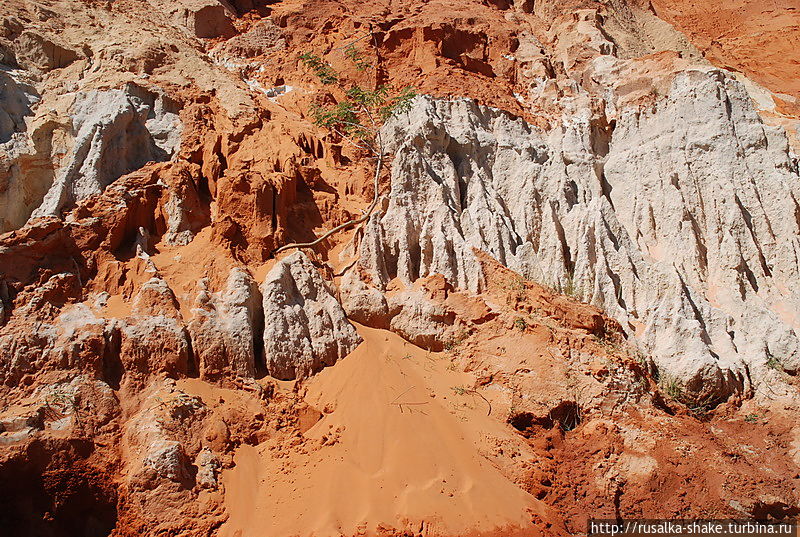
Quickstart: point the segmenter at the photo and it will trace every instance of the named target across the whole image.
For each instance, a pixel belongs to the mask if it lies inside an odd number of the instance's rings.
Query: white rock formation
[[[24,132],[26,128],[24,118],[32,114],[30,107],[37,99],[34,89],[18,79],[19,75],[11,70],[0,69],[0,144],[8,142],[15,133]]]
[[[675,78],[667,96],[648,109],[621,106],[612,135],[597,128],[588,106],[563,116],[560,127],[544,132],[502,112],[465,101],[416,100],[413,109],[383,128],[394,156],[389,201],[370,220],[360,246],[362,268],[381,291],[394,276],[408,282],[438,272],[459,287],[478,292],[486,285],[472,248],[481,249],[528,277],[568,291],[612,314],[652,357],[662,372],[682,380],[687,390],[701,398],[720,398],[750,389],[751,371],[776,361],[790,371],[800,366],[798,335],[800,328],[800,178],[783,133],[760,122],[742,85],[719,70],[705,69],[683,72]]]
[[[169,160],[180,146],[182,126],[178,116],[179,106],[169,98],[130,83],[123,89],[81,92],[56,98],[51,102],[40,104],[38,96],[21,71],[0,72],[0,232],[19,228],[31,217],[58,215],[78,202],[100,192],[117,178],[142,166],[148,162]],[[61,113],[67,120],[58,119]]]
[[[301,252],[296,252],[277,263],[267,275],[261,287],[263,297],[265,362],[270,375],[279,379],[305,378],[344,357],[357,347],[362,339],[347,319],[343,309],[306,255]]]
[[[21,201],[32,196],[42,198],[45,188],[37,192],[35,188],[21,179],[20,160],[28,151],[28,142],[26,118],[33,114],[32,109],[39,100],[38,95],[23,71],[6,69],[0,66],[0,233],[21,226],[27,219],[31,210]],[[29,159],[26,163],[29,167],[32,164]]]
[[[354,321],[371,327],[388,328],[389,310],[387,300],[382,292],[364,282],[356,272],[351,270],[345,273],[342,279],[340,287],[341,303],[348,317]]]
[[[154,488],[169,480],[191,486],[194,481],[192,461],[198,457],[199,445],[195,442],[190,442],[185,432],[201,424],[208,414],[207,408],[200,398],[178,391],[170,381],[153,384],[154,389],[141,395],[149,400],[124,423],[122,440],[126,454],[125,464],[128,483],[138,487],[141,483],[148,483],[150,488]]]
[[[218,479],[218,474],[222,468],[219,460],[209,448],[203,448],[195,459],[195,464],[197,471],[195,478],[199,487],[209,489],[217,489],[219,484]]]
[[[110,370],[109,357],[118,352],[116,341],[116,328],[114,321],[98,317],[84,304],[79,303],[66,306],[55,319],[48,321],[42,319],[50,307],[47,299],[32,300],[17,310],[18,315],[0,331],[0,383],[16,386],[25,375],[34,375],[51,367],[70,368],[101,378]],[[59,287],[58,281],[67,275],[59,274],[53,276],[41,289],[45,297],[48,290]]]
[[[104,188],[121,176],[137,169],[150,161],[168,160],[176,148],[180,133],[180,123],[174,110],[164,106],[161,98],[154,98],[152,103],[148,103],[135,94],[145,92],[133,86],[122,90],[92,91],[78,93],[72,106],[70,115],[74,140],[70,156],[58,174],[39,207],[33,211],[31,217],[58,216],[63,208],[68,207],[92,195],[102,192]]]
[[[193,311],[194,316],[188,325],[195,357],[201,378],[211,380],[240,377],[252,378],[254,374],[254,340],[257,328],[262,324],[261,296],[256,283],[247,271],[238,267],[231,270],[225,291],[218,293],[209,293],[205,279],[199,281],[199,291]]]
[[[420,347],[433,351],[442,351],[450,333],[455,319],[454,313],[441,304],[436,303],[428,298],[424,293],[417,289],[408,289],[390,296],[388,300],[391,320],[389,328],[402,337]]]
[[[181,443],[173,440],[161,440],[150,445],[148,453],[144,461],[144,465],[152,469],[161,477],[180,482],[190,478],[190,474],[188,468],[188,462]]]

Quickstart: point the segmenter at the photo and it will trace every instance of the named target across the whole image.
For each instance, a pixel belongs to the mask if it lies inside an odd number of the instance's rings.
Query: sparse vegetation
[[[745,416],[744,421],[748,423],[754,424],[758,422],[760,418],[759,414],[751,413]]]
[[[479,396],[488,406],[488,411],[487,415],[491,415],[492,406],[488,399],[475,389],[462,386],[452,386],[451,389],[457,395],[463,396],[466,395]]]
[[[623,352],[623,347],[620,341],[607,337],[603,337],[595,335],[594,338],[597,343],[602,347],[610,354],[619,354]]]
[[[676,402],[683,405],[696,417],[701,419],[707,416],[709,412],[719,404],[720,400],[715,394],[700,395],[688,393],[678,379],[662,370],[657,370],[657,379],[659,388],[670,398]]]
[[[508,291],[506,298],[507,304],[512,305],[526,298],[526,286],[524,278],[521,275],[515,274],[503,283],[502,287]]]
[[[700,419],[704,418],[716,405],[718,401],[711,395],[700,399],[691,400],[685,403],[690,412],[696,417]]]
[[[577,292],[575,286],[574,277],[572,273],[568,273],[565,279],[564,283],[562,287],[562,293],[573,298],[576,298]]]
[[[75,426],[82,430],[82,422],[78,396],[74,391],[63,385],[58,385],[53,387],[44,397],[44,409],[45,418],[52,421],[56,421],[71,415]]]
[[[632,346],[631,349],[631,356],[641,365],[647,370],[649,367],[650,361],[647,355],[637,348]]]
[[[532,320],[534,324],[543,326],[547,328],[551,333],[555,333],[557,331],[561,328],[552,318],[546,315],[541,314],[538,310],[534,310],[531,316]]]
[[[452,386],[451,389],[455,394],[460,395],[465,395],[470,391],[466,388],[462,386]]]
[[[525,282],[524,278],[519,274],[515,274],[511,279],[508,285],[511,290],[519,291],[523,291],[526,289]]]
[[[515,319],[514,323],[514,327],[518,330],[523,332],[527,330],[528,326],[528,324],[526,320],[520,317],[519,317]]]
[[[379,179],[387,156],[380,132],[381,125],[390,118],[409,109],[416,94],[412,87],[396,88],[386,85],[378,85],[373,88],[364,87],[346,79],[321,57],[311,52],[306,52],[298,56],[303,65],[313,73],[324,86],[335,85],[339,99],[334,103],[314,104],[309,111],[315,124],[342,138],[370,156],[375,162],[373,200],[362,216],[352,219],[329,230],[310,242],[288,244],[276,249],[273,254],[293,248],[307,248],[315,246],[337,232],[365,222],[376,208],[379,197]],[[373,46],[377,48],[374,36],[370,33],[355,40],[344,47],[344,54],[354,65],[358,71],[365,71],[372,67],[355,43],[369,36]]]
[[[575,429],[583,420],[583,414],[581,406],[576,401],[563,401],[549,411],[549,417],[553,422],[558,424],[562,431],[569,432]]]
[[[365,71],[371,68],[372,66],[364,57],[363,53],[355,46],[355,42],[351,42],[345,47],[344,52],[346,57],[356,66],[357,70],[361,71]]]
[[[55,420],[76,412],[77,407],[75,395],[64,391],[60,387],[56,387],[45,396],[45,405],[47,414],[49,414],[49,418]]]
[[[676,401],[681,401],[683,396],[683,389],[678,379],[673,376],[663,372],[664,371],[659,370],[658,381],[658,385],[665,394]]]
[[[322,84],[326,85],[335,84],[338,80],[338,76],[334,69],[330,65],[317,56],[309,52],[307,52],[299,55],[299,57],[306,67],[312,71]]]
[[[651,361],[649,357],[636,346],[627,342],[623,339],[616,337],[611,337],[607,336],[595,336],[595,340],[610,354],[615,355],[626,354],[635,360],[646,371],[651,372]]]
[[[444,345],[445,351],[452,351],[456,349],[460,345],[468,338],[468,334],[466,332],[462,332],[454,337],[448,340]]]
[[[766,363],[767,367],[776,371],[783,372],[784,368],[782,364],[779,359],[773,356],[770,356]]]

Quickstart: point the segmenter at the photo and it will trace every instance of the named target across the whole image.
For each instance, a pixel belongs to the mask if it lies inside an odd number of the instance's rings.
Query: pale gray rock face
[[[0,445],[25,440],[43,430],[55,430],[66,431],[77,427],[83,430],[83,434],[89,434],[111,421],[117,413],[118,401],[111,387],[104,382],[82,373],[68,380],[37,386],[29,403],[23,406],[10,406],[0,410]],[[88,403],[95,412],[91,417],[86,415],[85,409]]]
[[[59,172],[39,207],[33,211],[31,217],[58,216],[61,211],[92,195],[101,193],[105,187],[121,176],[137,169],[150,161],[163,161],[169,159],[177,146],[176,139],[180,134],[180,124],[175,110],[165,105],[162,98],[154,96],[149,103],[138,95],[147,94],[140,88],[130,87],[123,90],[91,91],[78,93],[71,109],[72,129],[75,139],[69,159]]]
[[[12,71],[0,68],[0,144],[4,144],[10,140],[15,133],[25,132],[26,128],[24,117],[32,115],[31,106],[38,99],[33,88],[19,81],[12,75]]]
[[[349,319],[368,326],[382,328],[388,328],[389,316],[389,307],[387,301],[382,292],[366,284],[352,269],[343,276],[340,287],[341,303]]]
[[[127,481],[137,486],[148,482],[150,487],[155,488],[168,481],[178,482],[188,487],[194,486],[195,479],[192,461],[198,459],[199,444],[185,434],[198,426],[208,415],[207,408],[200,398],[188,395],[175,389],[173,383],[167,381],[158,385],[161,389],[149,394],[150,400],[123,425],[123,443],[126,454],[125,464]]]
[[[341,303],[350,320],[375,328],[389,329],[417,346],[433,351],[441,351],[445,344],[453,335],[455,314],[444,306],[431,300],[419,289],[409,288],[386,297],[383,292],[363,281],[356,271],[350,270],[342,278],[340,288]]]
[[[421,291],[414,289],[408,289],[389,298],[390,319],[390,329],[405,339],[420,347],[437,352],[442,350],[450,334],[455,318],[454,313],[441,304],[436,303],[426,297]]]
[[[176,441],[165,440],[161,440],[150,445],[150,450],[144,461],[144,465],[152,469],[161,477],[179,482],[190,479],[190,473],[188,467],[188,462],[181,443]]]
[[[270,376],[285,380],[307,377],[344,357],[357,347],[361,340],[354,327],[347,319],[343,309],[306,255],[301,252],[297,252],[278,262],[267,275],[261,287],[263,297],[265,362]]]
[[[74,304],[64,308],[58,317],[51,321],[35,321],[40,310],[48,307],[46,300],[32,301],[18,309],[15,319],[21,322],[7,324],[0,332],[0,384],[15,385],[26,375],[35,374],[50,367],[73,368],[99,377],[103,376],[108,368],[108,358],[118,352],[116,325],[114,321],[98,317],[84,304]],[[44,293],[60,275],[56,275],[43,286]]]
[[[227,283],[226,289],[218,293],[209,293],[205,280],[201,280],[192,318],[188,327],[201,378],[209,380],[237,377],[253,378],[254,374],[254,339],[257,329],[262,324],[261,296],[256,283],[247,271],[238,267],[231,270]]]
[[[10,309],[8,305],[10,301],[7,284],[4,279],[0,278],[0,326],[3,326],[7,320],[8,314],[7,310]]]
[[[383,133],[395,155],[388,201],[370,220],[360,245],[361,264],[380,291],[395,276],[408,283],[437,272],[461,288],[479,292],[486,285],[472,248],[483,250],[522,274],[590,302],[615,317],[653,359],[663,374],[678,378],[688,391],[702,398],[720,398],[750,390],[751,373],[775,359],[788,369],[797,368],[800,300],[800,205],[800,179],[783,133],[760,122],[742,85],[718,70],[704,69],[678,74],[667,97],[648,110],[621,107],[612,136],[594,129],[589,109],[579,108],[562,118],[560,127],[544,132],[502,112],[463,100],[447,102],[418,97],[412,110],[385,126]]]
[[[132,84],[123,89],[77,92],[67,107],[68,121],[59,120],[42,106],[37,109],[38,97],[18,72],[0,72],[0,232],[20,228],[30,217],[56,216],[88,197],[101,192],[120,176],[135,170],[149,162],[169,160],[176,152],[180,144],[182,128],[178,115],[179,106],[167,97]],[[176,243],[186,239],[179,233],[174,233]],[[171,222],[171,228],[180,228],[180,222]]]
[[[221,465],[219,460],[209,448],[203,448],[195,459],[195,464],[197,471],[195,478],[199,487],[209,489],[217,489],[219,485],[218,480],[218,474],[221,470]]]
[[[31,209],[18,202],[31,197],[42,197],[46,188],[39,188],[22,180],[21,159],[25,159],[29,149],[28,130],[26,121],[33,113],[32,109],[39,100],[39,96],[23,71],[10,69],[0,66],[0,232],[19,227],[27,220]],[[25,164],[31,164],[30,159]]]
[[[164,206],[167,219],[166,223],[167,229],[163,237],[165,243],[171,245],[183,246],[189,244],[195,235],[190,217],[191,211],[191,207],[187,207],[186,199],[173,189],[171,189],[167,201]]]

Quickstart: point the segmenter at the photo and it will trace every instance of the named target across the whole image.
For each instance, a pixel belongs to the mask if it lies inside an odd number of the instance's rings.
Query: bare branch
[[[347,91],[349,101],[344,101],[329,111],[318,112],[316,123],[323,125],[355,147],[372,153],[377,160],[375,168],[373,198],[369,206],[362,216],[350,220],[331,229],[312,241],[287,244],[276,249],[271,253],[275,255],[292,248],[310,248],[319,244],[334,234],[355,225],[364,224],[371,216],[378,203],[380,188],[380,176],[383,168],[385,156],[385,148],[378,119],[384,120],[392,114],[385,114],[387,100],[390,102],[408,100],[408,92],[403,93],[400,97],[387,97],[388,88],[380,85],[375,91],[365,91],[356,86]],[[377,39],[370,25],[368,33],[339,48],[351,47],[356,42],[370,36],[377,55],[380,61]],[[369,126],[361,124],[357,109],[369,120]],[[350,126],[357,132],[348,134],[341,130],[348,131]],[[377,107],[375,114],[370,106]],[[379,113],[380,117],[376,119],[375,115]]]
[[[339,231],[346,229],[351,226],[360,224],[366,221],[371,215],[377,204],[379,197],[379,180],[383,162],[383,155],[381,151],[378,155],[378,161],[376,168],[374,179],[374,184],[375,190],[372,202],[368,209],[362,217],[354,219],[339,225],[320,236],[316,240],[304,243],[291,243],[283,246],[273,251],[273,256],[279,253],[292,248],[309,248],[317,245],[332,235]]]

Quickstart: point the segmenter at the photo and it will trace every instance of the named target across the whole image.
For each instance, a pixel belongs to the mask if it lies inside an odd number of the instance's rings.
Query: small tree
[[[381,126],[392,117],[410,109],[411,101],[416,95],[415,91],[409,87],[397,89],[387,85],[378,85],[372,90],[347,81],[336,72],[331,65],[315,54],[308,52],[298,56],[305,67],[313,72],[323,85],[336,87],[342,96],[337,103],[321,105],[316,104],[311,107],[310,114],[315,124],[335,134],[371,156],[375,161],[373,200],[362,216],[348,221],[329,230],[313,241],[302,243],[291,243],[276,249],[274,254],[293,248],[308,248],[317,245],[335,233],[366,221],[375,209],[379,198],[379,181],[386,157],[385,146],[380,131]],[[356,47],[354,43],[366,37],[371,37],[373,46],[377,47],[374,36],[370,33],[342,47],[345,55],[360,72],[373,68]]]

